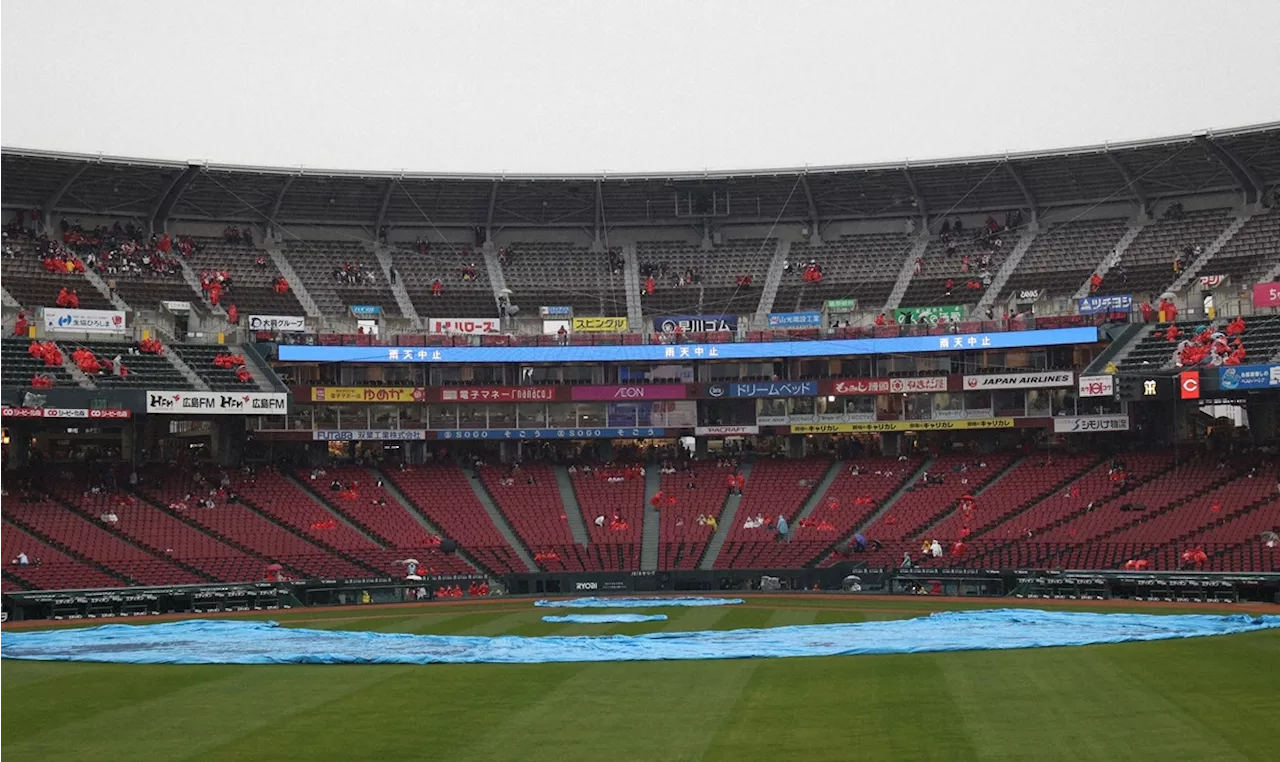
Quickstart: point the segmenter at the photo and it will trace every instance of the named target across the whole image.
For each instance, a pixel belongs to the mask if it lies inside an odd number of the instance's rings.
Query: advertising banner
[[[426,439],[426,431],[415,429],[355,429],[351,430],[317,430],[313,432],[314,441],[413,441]]]
[[[436,334],[453,334],[482,335],[500,332],[501,328],[500,319],[496,318],[428,318],[428,332]]]
[[[641,385],[607,386],[571,386],[571,399],[575,401],[661,400],[674,399],[687,399],[689,390],[684,384],[647,384]]]
[[[426,390],[422,388],[408,387],[312,387],[310,397],[312,402],[343,403],[398,403],[421,402],[426,401]]]
[[[1213,289],[1227,284],[1228,276],[1224,274],[1208,275],[1198,277],[1198,281],[1203,288]]]
[[[240,415],[251,414],[284,415],[287,411],[289,394],[283,393],[238,392],[202,392],[201,391],[146,391],[148,413]]]
[[[628,328],[628,317],[574,317],[572,321],[572,331],[577,332],[626,332]]]
[[[433,348],[282,345],[277,349],[282,362],[341,362],[364,363],[409,362],[448,363],[555,363],[578,362],[647,362],[677,359],[699,360],[704,359],[738,360],[768,358],[828,357],[921,353],[952,349],[1002,349],[1090,344],[1098,342],[1098,329],[1093,326],[950,335],[796,341],[665,345],[651,344],[604,346],[510,347],[451,347]]]
[[[121,333],[127,331],[124,311],[110,310],[71,309],[47,307],[44,310],[44,326],[46,331],[59,332],[94,333],[104,334]]]
[[[1133,305],[1132,295],[1125,294],[1123,295],[1099,296],[1084,297],[1078,300],[1078,312],[1082,315],[1097,314],[1128,313],[1132,311]]]
[[[0,408],[0,417],[11,418],[100,419],[128,419],[132,417],[132,411],[126,409],[42,408],[19,408],[7,407]]]
[[[821,393],[839,396],[850,396],[894,393],[945,392],[948,388],[948,378],[944,376],[932,376],[928,377],[851,379],[831,382],[829,390]]]
[[[162,300],[160,303],[162,307],[173,312],[188,312],[192,309],[190,301]]]
[[[1018,302],[1035,302],[1042,298],[1045,294],[1045,289],[1022,289],[1017,292],[1016,298]]]
[[[1052,419],[1055,433],[1087,433],[1111,431],[1130,431],[1130,418],[1125,415],[1108,415],[1106,416],[1078,417],[1061,417]]]
[[[861,423],[800,424],[791,426],[791,434],[856,433],[980,429],[998,429],[1013,428],[1015,423],[1013,418],[990,418],[986,419],[911,421],[880,421]]]
[[[1253,285],[1253,307],[1280,307],[1280,282],[1274,282],[1260,283]]]
[[[445,402],[547,402],[556,400],[556,387],[548,386],[484,386],[482,387],[444,387],[440,389],[440,401]]]
[[[826,307],[829,312],[851,312],[857,310],[858,300],[853,298],[841,299],[827,300]]]
[[[724,425],[720,426],[699,426],[695,428],[695,436],[721,437],[728,436],[742,436],[755,435],[759,434],[759,426],[755,425]]]
[[[362,318],[377,317],[382,314],[381,306],[376,305],[352,305],[349,307],[351,314],[355,317]]]
[[[297,316],[258,315],[252,315],[247,318],[249,331],[261,331],[291,333],[306,332],[305,318]]]
[[[539,311],[541,317],[567,317],[571,315],[572,311],[571,306],[540,306]]]
[[[684,333],[697,332],[736,331],[738,326],[738,315],[673,315],[654,318],[654,326],[656,331],[667,333],[673,333],[679,325]]]
[[[948,323],[954,323],[962,321],[965,316],[964,308],[960,306],[922,306],[916,307],[895,308],[892,315],[898,324],[909,323],[919,323],[936,324],[939,318],[943,318]]]
[[[812,381],[795,382],[764,382],[718,383],[707,384],[706,395],[713,398],[748,398],[816,396],[818,392],[818,382]]]
[[[488,429],[466,430],[447,430],[435,432],[437,438],[445,440],[469,440],[568,439],[629,438],[644,438],[663,437],[665,433],[664,429],[652,427],[637,427],[631,428],[529,429]]]
[[[971,375],[965,375],[963,385],[966,391],[1012,389],[1022,389],[1072,386],[1075,381],[1073,371],[1054,371],[1050,372]]]
[[[1232,366],[1219,368],[1219,387],[1223,390],[1241,390],[1275,388],[1280,387],[1280,364],[1266,365]]]
[[[1082,398],[1093,397],[1111,396],[1115,393],[1114,382],[1114,377],[1109,375],[1097,375],[1095,376],[1081,376],[1078,380],[1078,396]]]
[[[822,323],[821,312],[798,312],[796,313],[772,313],[768,315],[768,327],[773,328],[783,329],[792,328],[807,328],[820,327]]]

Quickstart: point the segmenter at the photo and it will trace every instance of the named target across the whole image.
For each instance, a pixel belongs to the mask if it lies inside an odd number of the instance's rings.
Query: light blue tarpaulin
[[[716,606],[742,604],[745,600],[737,598],[688,597],[619,597],[615,598],[605,597],[587,597],[563,600],[537,600],[534,605],[538,607],[565,608],[640,608]]]
[[[548,623],[606,624],[633,623],[660,621],[667,621],[669,616],[660,614],[652,615],[614,613],[616,614],[574,614],[558,616],[542,616],[542,621]]]
[[[591,662],[793,657],[1025,648],[1158,640],[1251,632],[1280,627],[1280,617],[1106,614],[1020,610],[987,610],[943,613],[908,620],[715,631],[667,632],[640,635],[516,637],[444,636],[284,628],[270,622],[196,620],[154,625],[110,625],[101,627],[0,634],[0,656],[13,659],[161,664],[216,664],[347,663],[380,664]]]

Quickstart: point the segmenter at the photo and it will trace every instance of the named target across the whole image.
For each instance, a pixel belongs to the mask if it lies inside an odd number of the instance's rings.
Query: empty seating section
[[[5,387],[27,387],[35,375],[40,374],[50,377],[56,385],[75,385],[63,366],[47,366],[44,361],[33,358],[29,352],[31,341],[27,339],[4,339],[0,349],[0,372]]]
[[[77,290],[81,309],[114,309],[110,302],[80,273],[52,273],[45,270],[42,257],[38,255],[36,243],[31,239],[24,236],[11,236],[4,241],[6,251],[0,259],[0,275],[3,281],[3,286],[20,304],[29,309],[54,306],[60,289],[66,287]]]
[[[305,314],[292,289],[283,294],[277,293],[272,286],[282,275],[265,251],[256,249],[249,242],[229,241],[215,237],[195,237],[196,247],[188,262],[195,273],[225,271],[232,275],[232,286],[223,294],[220,304],[225,307],[234,304],[242,317],[241,325],[252,315],[301,316]],[[259,257],[264,261],[262,265],[257,264]]]
[[[1139,297],[1162,293],[1177,277],[1173,270],[1174,256],[1186,246],[1201,246],[1206,248],[1230,225],[1231,219],[1227,210],[1189,211],[1184,218],[1177,220],[1157,220],[1144,227],[1127,249],[1121,259],[1105,276],[1098,294],[1134,294]]]
[[[531,554],[555,553],[559,560],[552,558],[538,562],[545,570],[582,571],[586,566],[572,537],[553,468],[546,465],[525,465],[516,470],[509,483],[503,484],[510,470],[502,466],[482,466],[480,472],[482,481],[497,506]]]
[[[539,304],[572,306],[575,315],[619,316],[628,314],[621,254],[615,252],[613,260],[609,254],[592,252],[588,248],[565,243],[517,242],[509,246],[510,256],[502,267],[507,287],[513,290],[513,301],[518,304],[530,304],[536,298]]]
[[[660,487],[663,497],[659,510],[659,568],[684,569],[696,568],[714,531],[711,526],[705,525],[705,517],[712,516],[719,520],[729,492],[728,478],[737,472],[730,468],[718,468],[709,463],[698,463],[692,472],[681,471],[661,475]],[[704,516],[704,523],[699,525],[698,516]],[[690,490],[689,483],[695,484],[696,488]],[[748,477],[747,485],[751,484],[753,477]],[[729,527],[721,527],[719,531],[727,531]],[[674,498],[674,505],[669,501]]]
[[[101,388],[187,389],[192,386],[187,380],[166,357],[152,354],[129,354],[130,347],[136,348],[136,344],[119,342],[63,341],[57,344],[67,358],[78,348],[83,347],[94,353],[104,365],[103,371],[89,377],[95,386]],[[113,362],[118,355],[128,372],[127,377],[115,374],[106,368],[106,362]]]
[[[1009,278],[997,303],[1004,303],[1010,295],[1026,289],[1046,289],[1051,297],[1072,296],[1113,250],[1125,233],[1128,223],[1125,219],[1095,219],[1053,224],[1036,236]]]
[[[183,516],[225,542],[242,547],[268,561],[284,564],[287,573],[303,575],[314,578],[352,578],[368,576],[369,569],[352,563],[306,540],[241,503],[230,503],[222,494],[211,498],[216,503],[214,508],[188,507]],[[155,480],[144,481],[143,493],[160,505],[182,502],[195,486],[189,473],[157,472]]]
[[[638,570],[644,514],[645,477],[638,472],[638,467],[617,466],[594,469],[589,473],[578,470],[570,476],[589,538],[587,570],[628,571]],[[595,518],[603,516],[603,526],[596,526]],[[619,481],[609,482],[610,477],[623,479]],[[612,522],[615,516],[620,520],[619,525]]]
[[[655,294],[642,297],[642,308],[645,314],[743,314],[755,311],[777,246],[776,238],[729,240],[709,250],[704,250],[699,244],[682,241],[640,241],[636,246],[641,285],[645,285],[648,274],[652,271],[656,287]],[[687,275],[690,268],[695,272],[695,282],[679,285],[680,278]],[[753,279],[750,286],[740,286],[736,278],[749,275]]]
[[[977,496],[971,518],[966,519],[964,512],[958,511],[923,531],[916,539],[937,538],[948,543],[978,535],[1018,511],[1044,500],[1069,499],[1070,489],[1065,484],[1080,477],[1097,464],[1097,458],[1090,454],[1059,454],[1051,455],[1037,454],[1024,458],[987,489]]]
[[[385,471],[385,476],[436,526],[457,542],[475,559],[494,573],[528,572],[475,495],[467,475],[458,467],[436,464],[395,471]]]
[[[1159,324],[1130,349],[1117,365],[1121,371],[1149,368],[1173,367],[1179,341],[1168,340],[1168,324]],[[1245,332],[1240,335],[1247,354],[1245,364],[1266,361],[1280,352],[1280,315],[1254,315],[1245,319]],[[1177,338],[1194,336],[1196,329],[1204,324],[1203,320],[1181,320],[1176,325],[1183,335]]]
[[[110,588],[124,586],[124,581],[103,571],[99,568],[69,556],[5,520],[2,525],[2,536],[0,540],[5,552],[5,571],[32,588],[47,589]],[[28,556],[28,564],[16,564],[19,553]],[[6,512],[13,507],[6,501]]]
[[[340,520],[312,495],[282,474],[272,470],[261,470],[255,476],[233,476],[231,489],[239,494],[240,498],[268,516],[280,522],[317,545],[346,552],[356,552],[376,549],[377,545]]]
[[[807,500],[832,465],[829,460],[763,460],[755,463],[747,481],[735,521],[715,561],[714,568],[758,568],[773,569],[800,566],[813,554],[813,547],[803,542],[797,543],[793,534],[790,542],[778,542],[773,528],[779,515],[785,516],[790,524],[795,525],[797,516]],[[748,517],[764,517],[764,526],[750,529],[743,526]]]
[[[358,241],[334,241],[287,239],[283,244],[285,256],[323,314],[340,316],[351,305],[379,305],[384,315],[395,317],[401,315],[397,303],[370,243]],[[374,280],[371,284],[358,281],[355,285],[335,278],[335,272],[346,266],[358,266],[360,272],[372,273]]]
[[[1247,286],[1255,282],[1271,268],[1280,263],[1280,211],[1272,209],[1251,217],[1214,256],[1198,274],[1203,276],[1226,275],[1232,278],[1232,284]]]
[[[772,308],[776,312],[822,308],[828,299],[856,298],[863,308],[877,308],[887,301],[904,263],[913,246],[915,237],[901,232],[842,236],[819,245],[792,244],[789,254],[790,272],[784,273]],[[802,279],[804,268],[812,259],[823,267],[823,280],[815,284],[806,284]]]
[[[957,508],[962,497],[972,495],[1001,474],[1014,458],[1006,454],[973,455],[969,454],[941,455],[931,462],[902,496],[865,530],[866,537],[882,542],[884,547],[880,552],[868,554],[871,565],[897,565],[904,550],[914,552],[921,544],[915,540],[925,529]]]
[[[793,529],[793,543],[804,543],[811,554],[810,560],[816,560],[835,543],[850,536],[872,517],[896,491],[900,489],[918,470],[922,461],[917,457],[903,462],[893,458],[870,458],[850,461],[840,464],[841,471],[822,496],[810,517],[817,526],[797,527]]]
[[[1225,518],[1215,520],[1211,525],[1194,531],[1162,550],[1177,556],[1184,548],[1204,547],[1210,556],[1208,568],[1215,571],[1280,571],[1280,548],[1268,548],[1258,539],[1261,533],[1267,531],[1280,531],[1280,497],[1272,496],[1241,509],[1224,502],[1223,514]],[[1268,479],[1255,479],[1265,487]]]
[[[482,253],[458,246],[441,243],[432,244],[426,253],[420,253],[407,241],[390,250],[393,265],[420,318],[487,317],[497,317],[497,308],[493,289]],[[475,264],[475,280],[463,280],[463,268]],[[439,296],[434,295],[432,285],[438,278],[442,287]],[[515,293],[512,301],[521,305],[520,295]]]
[[[1011,249],[1017,245],[1018,237],[1014,233],[1006,232],[998,236],[1000,247],[990,247],[966,233],[952,239],[954,249],[949,255],[947,243],[937,237],[930,241],[921,262],[921,272],[913,277],[900,303],[904,306],[918,306],[964,304],[976,304],[986,289],[973,289],[966,287],[969,282],[982,283],[984,273],[993,278]],[[962,271],[964,256],[970,259],[967,273]],[[986,266],[981,264],[984,253],[990,257]],[[952,280],[952,287],[948,290],[945,283]]]
[[[105,494],[87,495],[76,501],[68,494],[64,498],[82,513],[95,519],[108,509],[119,519],[111,528],[155,553],[183,562],[220,582],[242,582],[262,579],[266,562],[259,557],[244,553],[143,500],[138,500],[119,506],[113,506],[111,498]]]
[[[218,355],[237,352],[234,347],[215,345],[175,344],[166,347],[166,351],[175,351],[182,359],[214,391],[258,391],[257,385],[251,382],[246,383],[239,381],[235,370],[215,367],[214,360]]]
[[[143,585],[178,584],[197,584],[207,581],[166,559],[135,546],[115,535],[94,519],[70,510],[55,502],[46,501],[37,503],[17,503],[5,506],[7,515],[33,531],[56,542],[82,557],[106,567],[117,574]]]
[[[384,548],[380,550],[352,550],[353,556],[396,575],[404,574],[405,567],[394,562],[410,558],[417,558],[429,574],[474,574],[477,570],[458,555],[441,553],[438,548],[438,539],[422,524],[386,489],[377,485],[378,477],[360,467],[330,467],[312,482],[310,472],[303,471],[296,474],[296,478],[311,485],[328,503],[331,508],[374,537]],[[343,497],[329,488],[334,479],[353,488],[355,495]]]

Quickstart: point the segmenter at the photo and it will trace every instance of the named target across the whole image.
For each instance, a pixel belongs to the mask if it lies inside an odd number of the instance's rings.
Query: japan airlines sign
[[[977,375],[965,375],[964,380],[964,390],[969,391],[999,390],[1006,389],[1023,389],[1070,386],[1074,384],[1074,375],[1072,371],[1055,371],[1049,372]]]

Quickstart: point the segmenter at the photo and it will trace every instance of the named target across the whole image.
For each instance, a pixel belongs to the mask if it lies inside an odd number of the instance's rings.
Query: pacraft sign
[[[125,312],[113,310],[69,309],[45,307],[44,312],[44,326],[46,331],[53,332],[93,333],[109,334],[126,332]]]
[[[284,393],[232,393],[177,391],[147,391],[146,413],[184,414],[212,414],[238,415],[252,414],[283,415],[287,413],[288,395]]]
[[[674,333],[678,327],[684,333],[696,332],[707,332],[736,331],[738,327],[738,315],[705,315],[701,316],[681,315],[668,316],[655,318],[654,323],[656,330],[665,333]]]
[[[250,331],[256,331],[291,333],[306,332],[306,326],[304,317],[269,315],[251,315],[248,319],[248,326]]]
[[[822,323],[821,312],[800,312],[796,313],[772,313],[768,315],[768,327],[785,329],[792,328],[807,328],[820,327]]]
[[[1239,390],[1280,388],[1280,365],[1271,365],[1237,366],[1219,368],[1219,388],[1223,390]]]
[[[963,384],[966,391],[977,391],[1007,389],[1024,389],[1072,386],[1074,382],[1073,371],[1057,371],[1055,372],[977,375],[965,375]]]
[[[1133,300],[1132,295],[1125,294],[1123,295],[1099,296],[1084,297],[1078,300],[1078,311],[1080,315],[1121,313],[1126,314],[1132,312]]]
[[[437,334],[453,334],[482,335],[500,332],[500,320],[496,318],[489,319],[475,318],[431,318],[428,322],[428,331]]]

